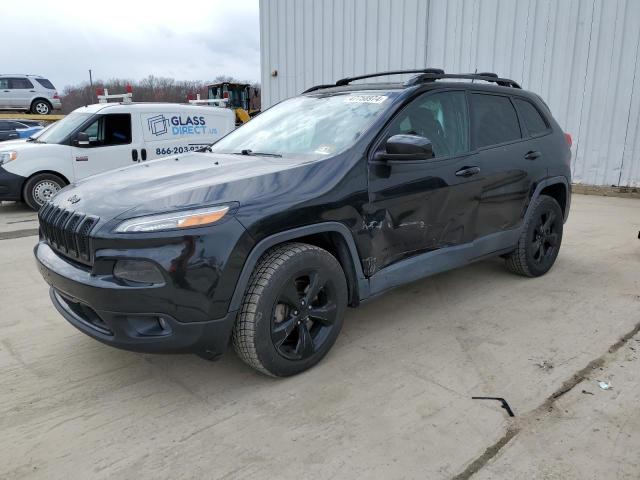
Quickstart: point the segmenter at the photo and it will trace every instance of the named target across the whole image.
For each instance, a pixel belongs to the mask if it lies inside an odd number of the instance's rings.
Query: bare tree
[[[125,79],[113,79],[106,81],[99,80],[94,81],[93,90],[88,82],[73,86],[66,87],[63,92],[62,104],[64,113],[68,113],[82,106],[97,102],[96,89],[108,89],[110,93],[124,93],[129,84],[133,89],[133,100],[139,102],[158,102],[185,103],[190,96],[195,97],[198,93],[203,98],[207,98],[208,92],[207,86],[212,83],[228,82],[241,83],[250,83],[248,82],[240,82],[232,76],[218,76],[212,82],[194,81],[179,81],[169,78],[150,75],[138,82]],[[251,109],[260,109],[260,84],[251,84],[250,99]]]

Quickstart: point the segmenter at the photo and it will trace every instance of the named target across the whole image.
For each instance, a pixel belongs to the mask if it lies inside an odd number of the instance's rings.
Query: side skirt
[[[521,232],[521,228],[491,234],[464,245],[458,245],[424,253],[397,262],[377,272],[369,278],[371,296],[380,294],[387,290],[442,272],[470,264],[481,259],[506,253],[515,247]]]

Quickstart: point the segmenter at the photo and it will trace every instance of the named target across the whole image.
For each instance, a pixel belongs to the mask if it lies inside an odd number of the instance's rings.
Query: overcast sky
[[[150,75],[171,77],[181,80],[211,80],[218,75],[228,75],[251,82],[260,80],[259,11],[258,0],[211,0],[200,2],[153,0],[128,0],[90,1],[66,0],[57,2],[38,0],[30,0],[26,3],[10,2],[3,5],[0,17],[0,73],[17,73],[40,74],[50,79],[60,91],[67,85],[88,81],[88,68],[93,69],[93,79],[125,78],[137,80]]]

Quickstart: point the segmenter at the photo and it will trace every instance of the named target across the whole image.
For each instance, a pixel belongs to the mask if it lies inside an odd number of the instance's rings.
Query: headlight
[[[211,207],[171,213],[133,218],[125,221],[119,224],[114,231],[119,233],[153,232],[205,226],[212,224],[222,219],[229,210],[229,206],[219,206],[215,207]]]
[[[17,157],[17,152],[15,151],[3,151],[1,152],[0,153],[0,165],[16,159]]]

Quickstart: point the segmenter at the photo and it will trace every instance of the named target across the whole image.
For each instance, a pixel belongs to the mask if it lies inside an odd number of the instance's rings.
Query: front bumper
[[[159,287],[134,287],[119,285],[109,280],[107,276],[93,275],[88,271],[68,262],[57,254],[45,242],[40,242],[34,249],[38,268],[50,287],[50,295],[56,309],[70,323],[84,333],[101,342],[122,349],[150,353],[197,353],[210,357],[219,356],[227,348],[237,312],[229,312],[221,318],[201,321],[182,321],[178,318],[179,312],[171,303],[158,301]]]
[[[22,187],[26,178],[9,172],[0,166],[0,200],[13,201],[17,201],[21,200]]]

